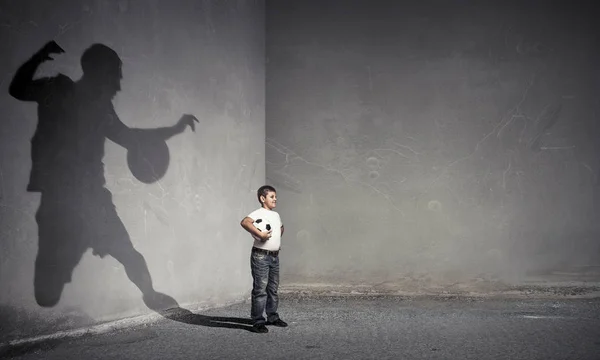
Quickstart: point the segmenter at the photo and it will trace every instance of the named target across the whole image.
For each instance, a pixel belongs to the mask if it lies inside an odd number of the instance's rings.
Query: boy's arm
[[[283,236],[284,230],[284,226],[282,223],[281,228],[281,236]]]
[[[246,217],[241,221],[240,225],[247,231],[253,235],[254,235],[260,238],[264,241],[268,240],[271,236],[271,234],[272,230],[271,230],[267,232],[262,232],[260,231],[253,225],[254,221],[251,217]]]

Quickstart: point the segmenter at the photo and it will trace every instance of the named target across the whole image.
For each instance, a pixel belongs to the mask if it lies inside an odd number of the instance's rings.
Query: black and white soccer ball
[[[268,220],[258,218],[260,219],[256,219],[253,224],[258,230],[262,232],[266,231],[270,231],[272,229],[271,225]],[[259,240],[263,240],[259,238],[253,235],[254,239]]]

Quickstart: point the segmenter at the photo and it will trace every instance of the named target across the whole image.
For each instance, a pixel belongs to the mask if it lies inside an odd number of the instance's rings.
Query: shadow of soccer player
[[[32,167],[27,191],[41,193],[41,202],[36,214],[39,236],[39,247],[35,263],[34,285],[36,302],[42,307],[54,307],[60,299],[65,284],[71,281],[72,271],[89,247],[96,256],[111,255],[124,266],[127,276],[142,291],[144,303],[151,309],[157,311],[177,306],[175,300],[169,296],[155,291],[145,259],[134,247],[112,201],[112,195],[105,186],[103,158],[105,138],[109,139],[130,151],[140,148],[140,144],[162,144],[172,136],[182,133],[189,126],[194,132],[197,119],[191,115],[184,115],[174,126],[154,129],[132,129],[121,122],[114,109],[112,100],[121,88],[121,60],[115,51],[102,44],[94,44],[83,53],[81,60],[84,75],[77,82],[62,74],[52,77],[33,79],[37,69],[44,61],[53,60],[51,54],[60,54],[65,51],[55,42],[50,41],[17,70],[10,86],[9,94],[18,100],[38,103],[38,124],[31,142]],[[163,156],[160,174],[164,174],[168,165]],[[151,164],[153,154],[144,154]]]

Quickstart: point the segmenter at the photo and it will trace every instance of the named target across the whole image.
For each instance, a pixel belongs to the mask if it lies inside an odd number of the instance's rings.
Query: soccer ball
[[[266,231],[270,231],[272,227],[271,228],[271,224],[266,220],[262,219],[256,219],[253,224],[258,230],[262,232]],[[253,238],[257,240],[263,240],[258,237],[253,235]]]

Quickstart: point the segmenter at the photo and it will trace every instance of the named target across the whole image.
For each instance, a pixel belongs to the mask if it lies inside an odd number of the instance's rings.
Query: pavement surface
[[[281,317],[290,324],[287,328],[270,327],[269,334],[251,333],[248,318],[250,306],[248,302],[205,311],[200,314],[185,311],[152,322],[98,334],[58,339],[12,347],[0,352],[0,358],[33,359],[238,359],[600,359],[600,298],[523,298],[431,297],[375,296],[361,295],[355,296],[309,295],[282,293],[280,308]]]

